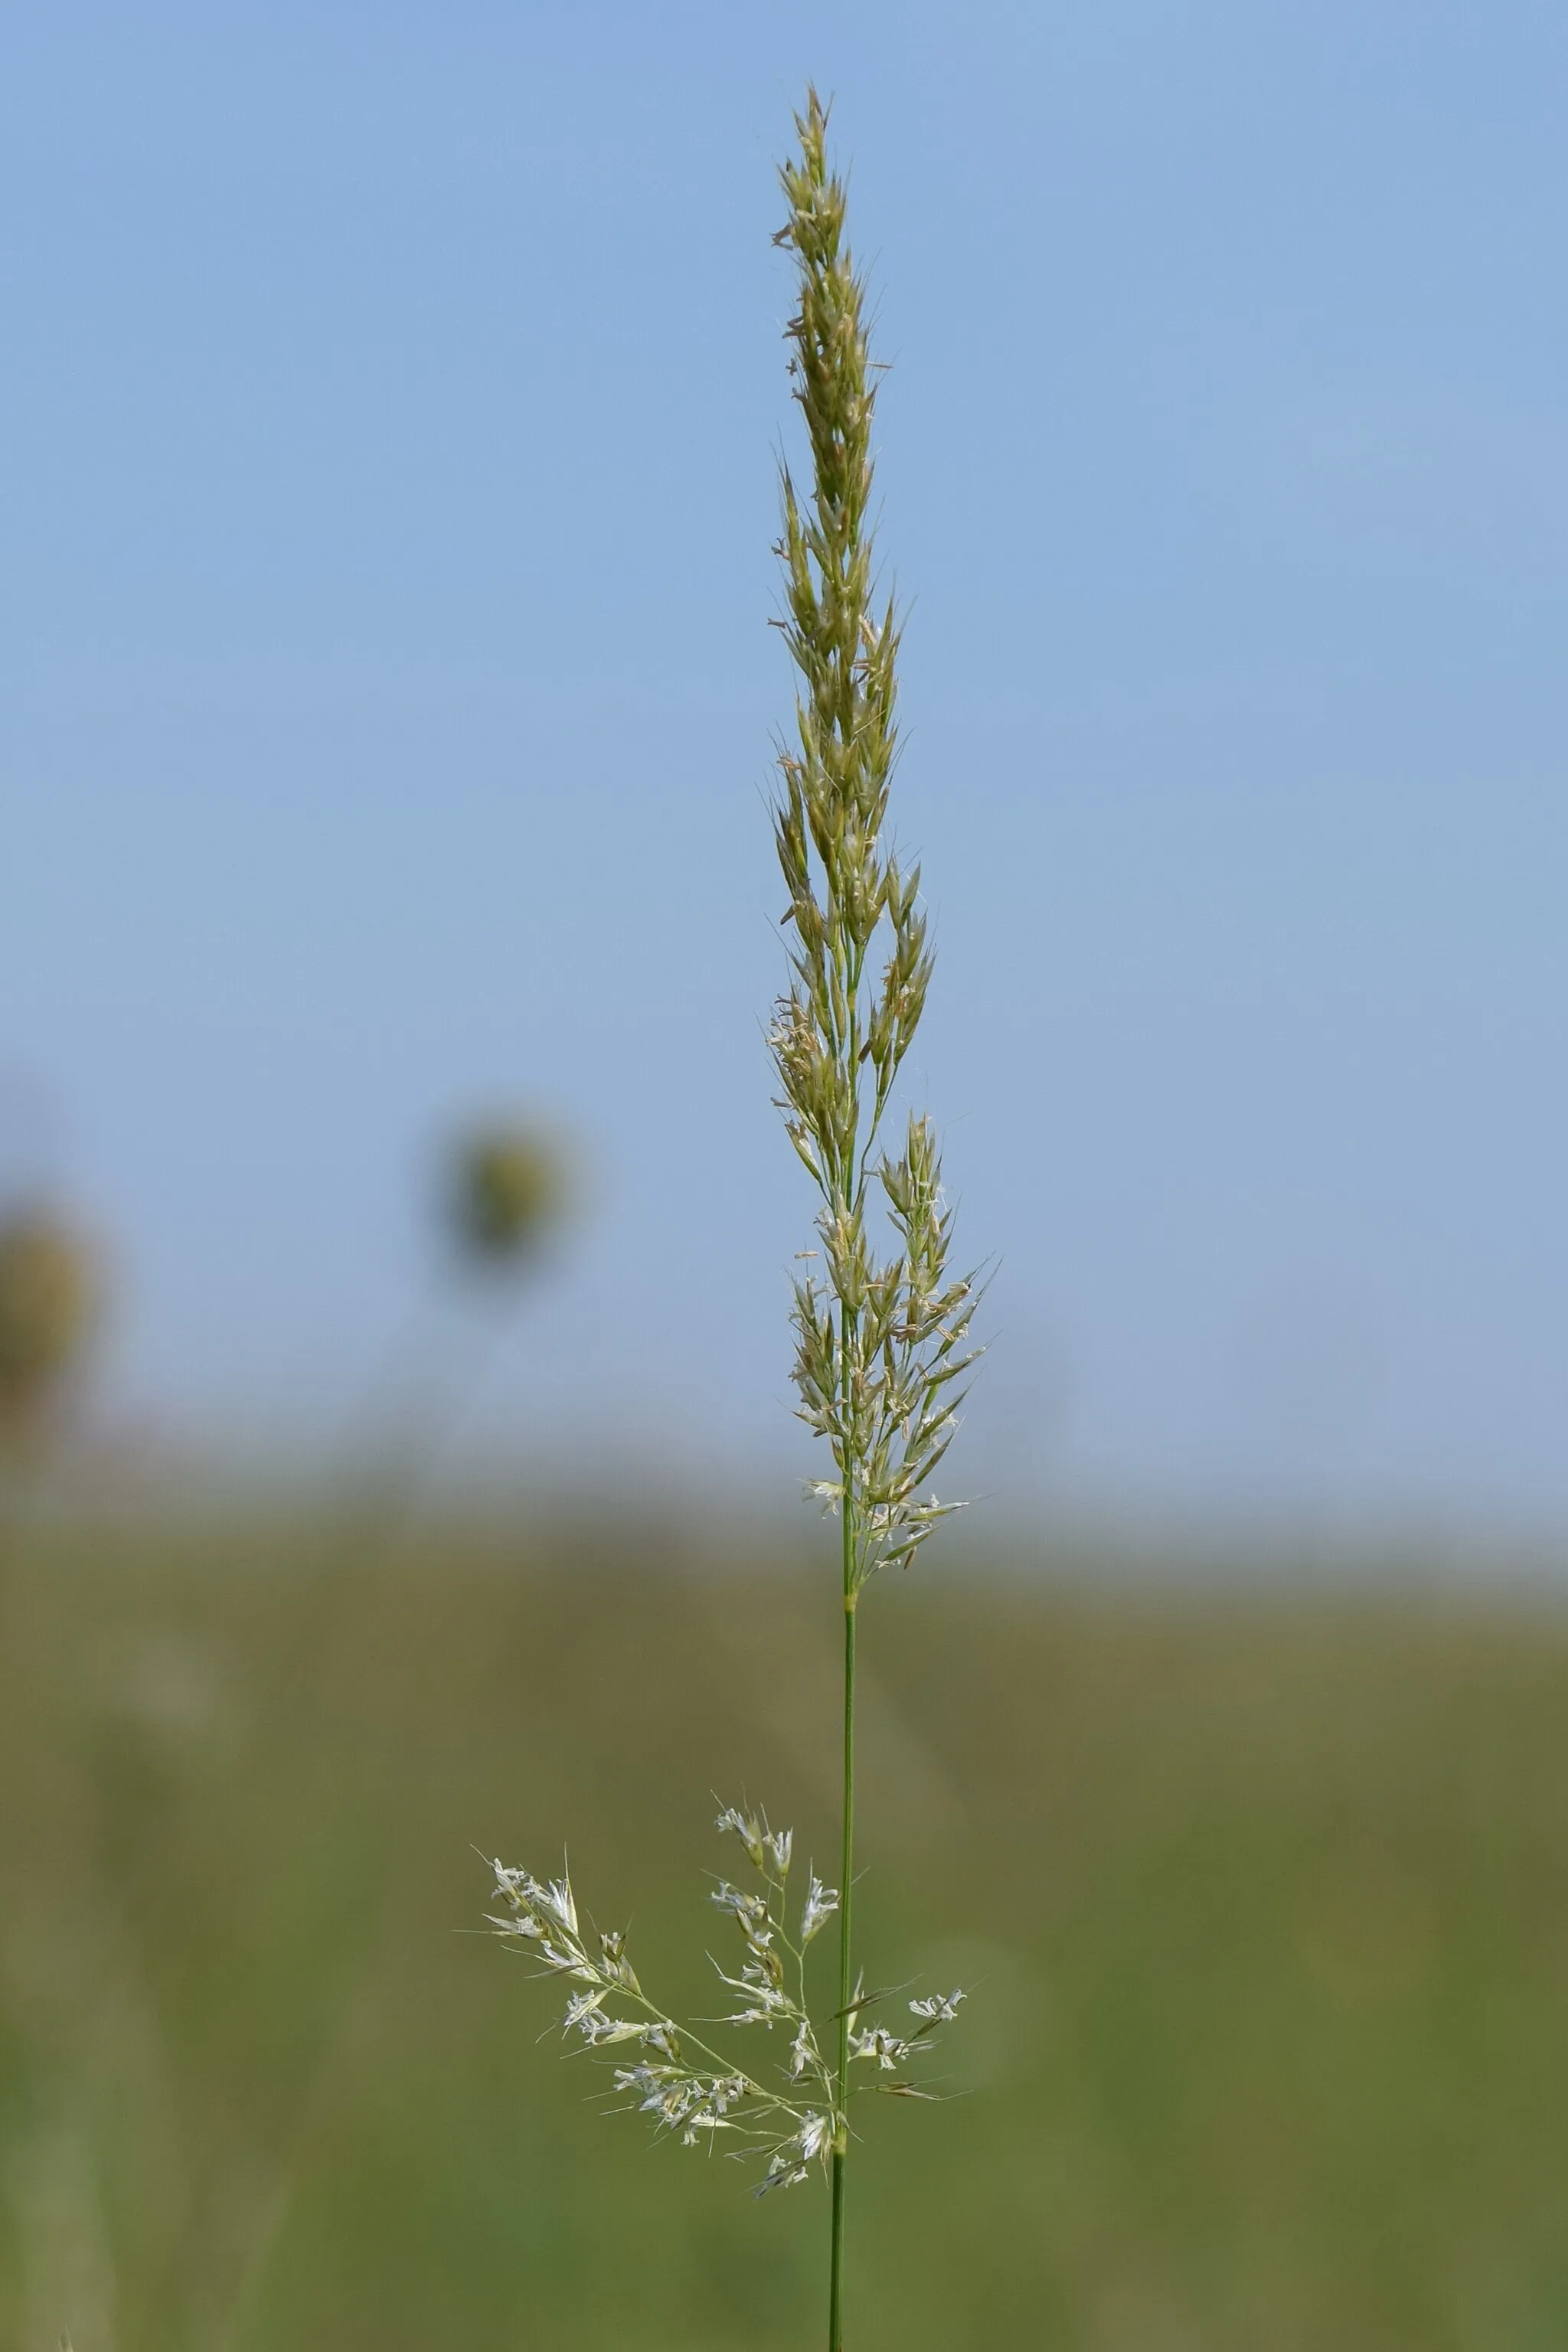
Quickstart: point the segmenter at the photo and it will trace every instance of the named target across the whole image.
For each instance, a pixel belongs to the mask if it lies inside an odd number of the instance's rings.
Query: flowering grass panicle
[[[758,2027],[780,2038],[753,2067],[742,2067],[720,2053],[646,1992],[627,1954],[625,1933],[584,1928],[568,1872],[549,1882],[496,1860],[492,1929],[567,1988],[561,2029],[580,2050],[613,2052],[612,2094],[686,2147],[713,2147],[721,2133],[732,2137],[733,2153],[760,2160],[756,2194],[807,2181],[814,2167],[826,2168],[848,2119],[808,2002],[806,1950],[838,1905],[838,1895],[810,1872],[798,1914],[791,1914],[792,1833],[769,1830],[765,1815],[728,1808],[716,1825],[739,1836],[757,1879],[749,1888],[721,1880],[710,1899],[738,1930],[741,1955],[732,1968],[713,1964],[732,2005],[723,2016],[705,2022],[733,2028]],[[916,2023],[906,2036],[878,2026],[852,2033],[853,2055],[870,2062],[871,2080],[848,2085],[909,2096],[923,2095],[904,2069],[921,2054],[927,2037],[953,2016],[955,1997],[910,2002]],[[876,1998],[861,1995],[855,2011],[858,2018]]]
[[[801,1418],[828,1443],[836,1474],[810,1489],[840,1519],[844,1655],[842,1857],[834,2105],[842,2115],[857,2062],[893,2073],[911,2052],[911,2040],[864,2022],[853,1941],[856,1659],[858,1594],[879,1567],[908,1564],[953,1504],[940,1501],[929,1485],[954,1434],[963,1380],[979,1351],[968,1343],[977,1283],[948,1269],[952,1220],[942,1195],[940,1152],[930,1119],[911,1111],[897,1151],[882,1142],[896,1081],[922,1013],[933,966],[918,866],[904,868],[884,832],[897,751],[897,614],[877,587],[870,513],[876,379],[865,321],[866,289],[846,242],[846,188],[826,162],[826,112],[814,90],[797,124],[800,154],[781,173],[790,215],[779,238],[795,256],[799,304],[789,323],[790,366],[810,452],[813,487],[804,501],[787,464],[782,477],[786,614],[781,623],[797,674],[795,740],[781,750],[773,834],[786,889],[790,978],[769,1032],[787,1134],[817,1188],[820,1268],[795,1284],[795,1377]],[[830,2352],[842,2344],[847,2132],[841,2124],[831,2151]],[[878,1205],[893,1246],[879,1256],[869,1223]],[[952,2013],[922,2013],[917,2037]],[[920,2095],[900,2078],[885,2087]]]
[[[846,190],[826,163],[826,111],[813,90],[796,123],[800,152],[781,172],[789,215],[777,241],[794,252],[799,302],[789,322],[790,368],[811,454],[809,494],[783,468],[784,632],[797,674],[795,738],[780,752],[773,835],[786,889],[789,979],[768,1033],[787,1135],[818,1190],[816,1270],[795,1285],[795,1379],[801,1417],[829,1444],[834,1474],[810,1489],[839,1518],[844,1652],[841,1864],[837,1888],[808,1869],[803,1898],[790,1895],[793,1838],[757,1811],[726,1807],[716,1825],[741,1843],[753,1876],[745,1885],[721,1879],[710,1898],[739,1938],[729,1965],[714,1964],[731,2005],[715,2025],[771,2039],[764,2060],[738,2067],[644,1993],[621,1934],[584,1931],[568,1876],[546,1882],[497,1863],[495,1929],[568,1986],[563,2030],[583,2049],[613,2052],[613,2093],[689,2147],[726,2144],[759,2164],[758,2193],[829,2178],[829,2352],[842,2347],[846,2191],[852,2099],[861,2092],[929,2099],[918,2067],[964,1998],[962,1990],[917,1996],[889,2022],[887,1991],[868,1991],[856,1963],[853,1927],[857,1622],[859,1594],[879,1568],[908,1565],[952,1505],[931,1491],[977,1349],[969,1343],[977,1285],[949,1268],[952,1225],[931,1123],[910,1113],[896,1150],[883,1140],[899,1075],[921,1018],[933,967],[918,866],[903,866],[885,835],[896,751],[898,623],[891,599],[878,600],[869,520],[876,382],[864,320],[865,289],[845,240]],[[813,1969],[811,1948],[836,1918],[837,1967]],[[812,2000],[813,1975],[832,1979],[826,1999]]]
[[[947,1272],[952,1219],[942,1200],[940,1154],[930,1119],[911,1112],[897,1155],[880,1148],[885,1113],[924,1005],[932,963],[918,865],[904,872],[883,834],[897,751],[897,618],[891,599],[879,603],[873,575],[871,428],[877,394],[864,320],[865,288],[844,241],[846,190],[826,167],[826,114],[814,94],[799,124],[801,156],[782,173],[791,215],[780,236],[797,256],[800,306],[790,322],[791,366],[814,464],[814,494],[805,508],[787,465],[782,477],[787,615],[782,624],[798,676],[795,742],[780,752],[774,842],[788,895],[791,981],[769,1031],[788,1136],[822,1196],[817,1220],[823,1271],[795,1283],[796,1378],[802,1418],[830,1443],[837,1475],[811,1491],[847,1522],[847,1590],[856,1592],[880,1565],[904,1565],[952,1506],[922,1492],[954,1434],[959,1383],[978,1352],[965,1347],[975,1299],[974,1277]],[[867,1222],[874,1188],[899,1247],[879,1263]]]

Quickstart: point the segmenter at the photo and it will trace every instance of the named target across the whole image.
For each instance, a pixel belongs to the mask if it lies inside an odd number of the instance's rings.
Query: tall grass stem
[[[836,2078],[839,2113],[847,2116],[849,2084],[849,2037],[854,1989],[852,1932],[854,1872],[857,1597],[852,1581],[853,1539],[852,1515],[845,1513],[843,1790],[839,1963],[839,2006]],[[847,2122],[837,2136],[832,2162],[829,2318],[829,2352],[841,2352],[843,2338],[842,2307],[848,2137]]]

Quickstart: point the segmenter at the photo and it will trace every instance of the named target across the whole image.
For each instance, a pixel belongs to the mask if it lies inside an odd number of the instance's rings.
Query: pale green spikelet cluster
[[[684,2146],[712,2148],[721,2134],[734,2135],[734,2154],[755,2157],[763,2165],[756,2193],[798,2185],[826,2166],[847,2122],[807,1998],[807,1950],[839,1905],[839,1894],[809,1871],[805,1896],[793,1915],[790,1895],[793,1832],[773,1831],[762,1812],[726,1808],[716,1826],[740,1838],[758,1879],[752,1891],[720,1881],[710,1900],[735,1923],[742,1954],[733,1973],[715,1961],[716,1973],[736,2004],[716,2024],[776,2032],[787,2047],[757,2074],[731,2065],[647,1995],[627,1955],[624,1933],[584,1929],[568,1873],[548,1883],[498,1861],[493,1864],[499,1906],[489,1921],[498,1935],[526,1948],[544,1973],[570,1985],[562,2030],[588,2051],[625,2051],[613,2063],[613,2090]],[[870,2078],[849,2085],[901,2096],[930,2096],[907,2072],[940,2027],[952,2021],[964,1994],[957,1990],[909,2002],[914,2022],[906,2036],[862,2021],[872,2005],[889,1996],[858,1993],[850,2047]]]
[[[795,1283],[796,1377],[802,1419],[830,1442],[837,1476],[812,1488],[829,1508],[845,1509],[853,1532],[852,1591],[882,1564],[906,1565],[936,1522],[956,1507],[921,1494],[952,1439],[959,1381],[978,1352],[965,1346],[976,1298],[973,1276],[948,1276],[951,1216],[942,1201],[939,1150],[929,1120],[911,1115],[900,1155],[877,1150],[884,1113],[923,1007],[932,963],[917,866],[906,873],[882,838],[895,756],[897,624],[892,599],[878,604],[868,512],[875,387],[863,315],[866,290],[844,239],[846,190],[826,165],[826,114],[814,92],[798,124],[802,152],[781,173],[791,214],[780,238],[796,253],[800,305],[789,326],[791,369],[811,448],[815,488],[804,509],[787,467],[782,476],[788,646],[800,676],[795,747],[782,751],[774,838],[789,898],[792,979],[770,1032],[789,1138],[819,1188],[823,1274]],[[874,1180],[899,1247],[879,1264],[868,1231],[868,1191]]]

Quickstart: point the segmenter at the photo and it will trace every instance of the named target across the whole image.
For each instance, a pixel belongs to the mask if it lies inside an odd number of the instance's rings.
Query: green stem
[[[843,1811],[840,1904],[839,2008],[836,2077],[836,2103],[839,2119],[832,2159],[829,2352],[842,2352],[842,2305],[850,2017],[854,1990],[852,1958],[856,1630],[857,1626],[856,1552],[853,1505],[847,1492],[843,1511],[845,1651],[844,1655]]]

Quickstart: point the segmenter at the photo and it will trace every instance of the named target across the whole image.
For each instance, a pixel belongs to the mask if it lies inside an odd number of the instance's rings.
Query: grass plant
[[[645,1992],[621,1931],[585,1928],[567,1871],[549,1880],[497,1861],[494,1926],[568,1987],[563,2029],[592,2050],[614,2052],[614,2089],[686,2147],[711,2148],[721,2134],[762,2162],[758,2194],[826,2177],[829,2186],[828,2346],[841,2352],[851,2099],[863,2088],[900,2099],[930,2099],[920,2065],[965,1996],[962,1986],[902,1999],[866,1984],[854,1938],[858,1619],[861,1592],[879,1569],[907,1565],[952,1504],[938,1500],[930,1483],[952,1438],[961,1384],[977,1352],[968,1342],[976,1284],[949,1270],[951,1227],[930,1119],[911,1112],[896,1153],[883,1140],[899,1075],[920,1021],[932,967],[918,866],[904,869],[888,838],[889,797],[897,754],[898,614],[877,584],[870,515],[877,379],[865,321],[866,289],[846,241],[846,187],[826,163],[826,112],[814,89],[797,120],[798,152],[780,173],[789,213],[777,239],[795,260],[798,304],[787,326],[791,373],[809,448],[810,485],[804,497],[787,463],[782,472],[784,635],[797,677],[795,735],[780,751],[773,837],[786,890],[789,979],[769,1034],[787,1135],[819,1193],[811,1271],[795,1284],[795,1382],[801,1417],[828,1446],[833,1471],[810,1490],[838,1522],[843,1655],[839,1874],[837,1888],[809,1871],[803,1899],[792,1899],[793,1832],[773,1829],[762,1809],[725,1806],[716,1826],[739,1840],[753,1874],[743,1888],[721,1880],[712,1899],[739,1932],[740,1958],[718,1974],[730,2005],[719,2024],[761,2030],[784,2053],[741,2065]],[[808,1949],[837,1913],[838,1958],[826,2008],[808,1969]]]
[[[904,2082],[952,2000],[940,1990],[897,2032],[855,1999],[853,1802],[844,1802],[840,1906],[812,1870],[793,1899],[794,1840],[747,1802],[722,1811],[755,1878],[715,1896],[739,1958],[722,1973],[745,2032],[784,2056],[765,2083],[674,2021],[704,2000],[669,1895],[681,1862],[671,1817],[702,1800],[716,1755],[759,1754],[794,1820],[854,1798],[857,1604],[875,1567],[908,1560],[941,1515],[924,1486],[949,1433],[971,1296],[949,1278],[933,1140],[917,1120],[894,1160],[876,1142],[930,971],[915,885],[882,849],[897,631],[869,602],[869,361],[816,103],[786,184],[802,301],[791,334],[814,470],[805,501],[785,483],[786,628],[803,685],[777,811],[795,974],[773,1032],[790,1133],[820,1191],[818,1257],[795,1297],[801,1406],[834,1456],[820,1498],[839,1515],[842,1615],[808,1604],[798,1563],[747,1530],[753,1573],[719,1580],[735,1530],[658,1520],[416,1526],[402,1549],[348,1541],[342,1524],[189,1505],[167,1519],[30,1517],[0,1549],[0,2344],[97,2352],[282,2352],[321,2342],[400,2352],[525,2338],[572,2352],[786,2352],[820,2309],[821,2231],[804,2197],[753,2209],[600,2131],[568,2069],[540,2071],[518,2039],[506,1970],[463,1970],[449,1925],[467,1899],[467,1831],[500,1815],[544,1850],[570,1825],[617,1879],[674,2000],[646,1997],[620,1936],[590,1934],[568,1882],[500,1871],[502,1932],[568,1986],[570,2047],[605,2055],[659,2132],[705,2151],[749,2140],[766,2185],[835,2180],[834,2275],[841,2295],[849,2083]],[[942,2150],[868,2099],[856,2113],[879,2159],[856,2179],[856,2271],[883,2340],[905,2351],[1047,2341],[1094,2352],[1470,2352],[1568,2341],[1568,2042],[1560,2029],[1567,1925],[1568,1629],[1557,1584],[1509,1593],[1490,1576],[1289,1591],[1268,1579],[1150,1589],[1037,1545],[968,1565],[963,1593],[918,1579],[857,1677],[868,1728],[858,1792],[879,1866],[856,1907],[868,1940],[921,1984],[983,1975],[986,1999],[950,2062],[961,2087]],[[893,1222],[895,1255],[875,1263],[867,1223],[879,1196]]]

